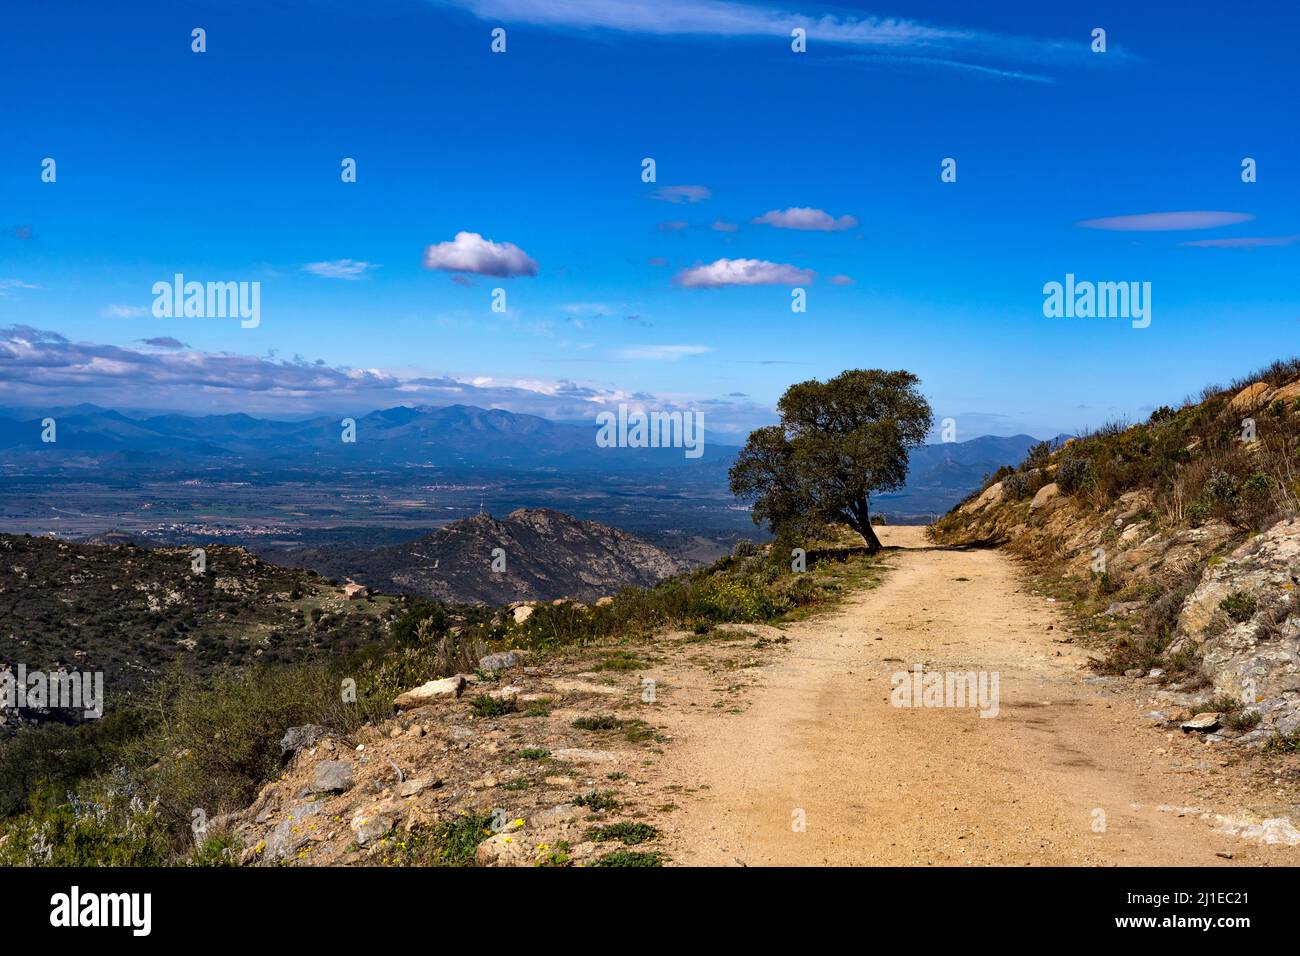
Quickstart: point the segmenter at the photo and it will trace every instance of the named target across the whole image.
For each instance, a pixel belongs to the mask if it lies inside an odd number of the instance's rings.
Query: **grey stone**
[[[280,743],[281,750],[284,755],[290,756],[300,750],[314,745],[329,732],[326,727],[316,724],[309,724],[290,728],[285,733]]]
[[[310,784],[310,789],[315,792],[344,792],[352,788],[354,784],[353,771],[351,763],[347,761],[328,760],[319,762],[314,768]]]
[[[513,650],[508,652],[495,653],[484,656],[479,661],[479,668],[486,672],[505,670],[519,665],[522,661],[521,655]]]

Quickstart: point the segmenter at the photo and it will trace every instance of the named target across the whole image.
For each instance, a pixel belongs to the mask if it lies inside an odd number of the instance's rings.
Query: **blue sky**
[[[0,13],[11,36],[0,86],[0,329],[0,401],[291,414],[464,401],[579,420],[619,401],[705,409],[709,429],[743,436],[792,382],[856,367],[908,368],[920,375],[938,417],[955,417],[961,439],[985,433],[1047,435],[1129,417],[1300,350],[1300,184],[1294,5],[1268,2],[1243,13],[1213,3],[919,3],[853,6],[665,0],[343,0],[108,4],[52,1]],[[1151,282],[1152,325],[1134,330],[1125,319],[1044,318],[1042,286],[1069,273],[1086,280]],[[151,286],[180,272],[189,280],[261,282],[261,323],[253,330],[222,318],[153,318]],[[1251,218],[1221,226],[1213,215],[1171,231],[1143,215],[1181,211],[1236,212]],[[720,285],[698,280],[758,272],[774,284]],[[792,285],[807,288],[807,312],[790,312]],[[791,52],[791,25],[807,29],[807,53]],[[342,158],[357,159],[357,183],[340,182]],[[1241,182],[1242,158],[1258,161],[1258,182]],[[476,275],[490,261],[529,275]],[[957,182],[940,182],[943,158],[957,159]],[[492,28],[506,29],[506,53],[490,52]],[[191,52],[192,28],[206,29],[207,53]],[[642,158],[656,159],[657,183],[641,182]],[[508,312],[489,311],[495,287],[506,289]],[[1090,51],[1093,28],[1106,29],[1107,52]],[[57,182],[41,182],[43,158],[57,160]],[[1105,229],[1077,225],[1113,216]]]

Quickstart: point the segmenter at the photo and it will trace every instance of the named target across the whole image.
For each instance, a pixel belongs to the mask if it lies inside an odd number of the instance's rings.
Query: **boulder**
[[[1033,498],[1030,504],[1030,510],[1032,511],[1041,509],[1060,496],[1060,490],[1058,486],[1055,482],[1051,482],[1040,488]]]
[[[352,788],[354,781],[351,762],[338,760],[326,760],[318,763],[313,770],[309,788],[314,792],[344,792]]]
[[[398,696],[393,702],[398,709],[409,709],[423,706],[441,700],[459,698],[466,685],[466,678],[462,675],[456,675],[452,677],[430,681]]]
[[[1234,413],[1252,411],[1262,406],[1268,393],[1273,390],[1266,382],[1256,382],[1246,387],[1236,394],[1228,404],[1227,410]]]
[[[479,668],[486,672],[501,671],[517,666],[522,663],[522,652],[516,651],[507,651],[499,653],[489,654],[481,658],[478,663]]]
[[[997,482],[986,489],[977,499],[962,506],[960,511],[964,513],[975,513],[1001,501],[1003,496],[1003,482]]]
[[[516,624],[521,624],[527,621],[534,611],[534,607],[526,604],[518,606],[513,609],[513,619]]]
[[[289,728],[284,735],[280,743],[282,754],[286,757],[292,756],[300,750],[313,746],[329,732],[325,727],[315,724],[310,724],[297,727]]]
[[[1179,614],[1176,636],[1169,653],[1199,649],[1203,670],[1213,683],[1214,692],[1252,704],[1275,700],[1276,705],[1260,710],[1266,726],[1277,726],[1300,714],[1300,602],[1296,598],[1300,583],[1300,519],[1287,519],[1242,544],[1221,561],[1208,566],[1195,590],[1187,597]],[[1256,611],[1246,620],[1236,621],[1221,609],[1222,602],[1233,594],[1243,594],[1254,600]]]
[[[1266,398],[1267,402],[1271,404],[1276,401],[1281,401],[1285,404],[1290,404],[1300,399],[1300,381],[1296,381],[1280,387],[1269,393]]]
[[[365,846],[381,837],[392,829],[394,825],[392,818],[383,815],[369,816],[360,813],[352,819],[351,824],[358,845]]]
[[[1224,715],[1220,712],[1205,712],[1194,716],[1180,725],[1182,730],[1186,732],[1192,731],[1207,732],[1217,729],[1220,725]]]

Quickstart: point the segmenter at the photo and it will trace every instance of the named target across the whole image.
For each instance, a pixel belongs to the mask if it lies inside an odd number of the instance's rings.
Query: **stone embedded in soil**
[[[508,651],[486,655],[479,660],[479,667],[482,671],[489,672],[505,670],[517,666],[522,663],[521,653],[516,651]]]
[[[351,789],[354,783],[352,766],[350,762],[327,760],[317,764],[313,770],[309,788],[315,792],[343,792]]]
[[[620,755],[614,752],[577,748],[566,748],[553,751],[551,755],[554,759],[565,761],[588,762],[616,762],[620,760]]]
[[[583,681],[563,679],[555,679],[550,682],[552,687],[558,692],[564,694],[583,694],[618,695],[623,692],[617,687],[591,683]]]
[[[1219,726],[1224,715],[1220,712],[1204,712],[1196,715],[1189,720],[1181,724],[1181,728],[1185,731],[1201,731],[1206,732],[1214,730]]]
[[[403,797],[414,796],[428,789],[433,789],[442,786],[443,781],[435,776],[428,775],[412,779],[401,784],[399,788],[399,794]]]
[[[452,677],[430,681],[398,696],[394,701],[395,706],[401,709],[409,709],[419,707],[440,700],[459,697],[467,683],[464,675],[456,675]]]

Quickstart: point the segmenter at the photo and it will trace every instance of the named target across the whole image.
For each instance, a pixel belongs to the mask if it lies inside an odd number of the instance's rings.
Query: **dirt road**
[[[1257,761],[1143,721],[1144,700],[1128,682],[1119,687],[1088,681],[1083,652],[1068,642],[1060,613],[1044,598],[1030,592],[1013,560],[994,550],[945,550],[928,547],[921,528],[883,528],[891,569],[880,586],[855,595],[834,613],[788,627],[788,651],[760,672],[743,713],[698,715],[679,728],[665,770],[693,793],[674,817],[667,848],[679,864],[746,865],[1045,865],[1288,864],[1300,863],[1300,846],[1264,845],[1243,833],[1216,832],[1218,813],[1243,823],[1284,815],[1296,792],[1278,787]],[[998,716],[984,718],[972,707],[897,707],[890,703],[891,675],[920,664],[929,671],[998,673]]]

